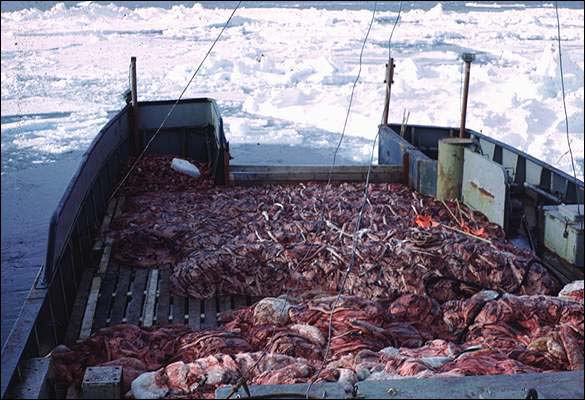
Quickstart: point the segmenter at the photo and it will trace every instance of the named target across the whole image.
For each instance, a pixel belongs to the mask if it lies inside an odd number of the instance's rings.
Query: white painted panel
[[[466,148],[464,151],[464,164],[462,188],[462,192],[463,202],[470,207],[481,212],[491,221],[503,227],[504,225],[506,190],[506,174],[503,167],[497,163],[487,159],[481,155]]]

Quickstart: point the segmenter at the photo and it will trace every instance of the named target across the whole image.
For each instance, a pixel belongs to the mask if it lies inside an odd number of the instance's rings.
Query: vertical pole
[[[389,104],[391,95],[391,86],[393,82],[394,68],[395,66],[393,58],[390,58],[389,62],[386,66],[386,76],[385,80],[386,86],[386,92],[382,122],[383,125],[388,125]]]
[[[465,138],[466,112],[467,108],[468,94],[469,87],[470,67],[471,62],[474,60],[474,54],[468,53],[463,53],[462,58],[465,63],[465,74],[463,92],[463,97],[461,107],[461,118],[459,134],[459,138]]]
[[[136,57],[132,56],[131,59],[131,96],[132,116],[131,120],[132,132],[134,144],[134,149],[137,155],[140,151],[141,143],[139,132],[138,121],[138,112],[137,89],[136,60]]]

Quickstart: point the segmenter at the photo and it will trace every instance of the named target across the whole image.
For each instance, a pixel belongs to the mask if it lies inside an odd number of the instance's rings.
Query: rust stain
[[[479,186],[475,182],[471,181],[470,184],[472,187],[479,191],[480,194],[488,197],[492,199],[495,199],[495,196],[484,188]]]

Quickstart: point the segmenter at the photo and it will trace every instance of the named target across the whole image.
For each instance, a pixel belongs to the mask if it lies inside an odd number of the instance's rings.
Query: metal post
[[[137,154],[139,153],[141,145],[138,123],[138,112],[137,89],[136,59],[133,55],[131,58],[131,104],[132,108],[131,113],[132,114],[131,121],[132,131],[134,143],[134,149]]]
[[[474,59],[475,55],[471,53],[463,53],[462,58],[465,63],[465,74],[463,92],[463,97],[461,107],[461,118],[459,134],[460,139],[466,137],[465,133],[466,115],[468,95],[469,86],[470,68],[470,64]]]
[[[389,62],[386,66],[386,77],[384,82],[386,83],[386,92],[382,122],[383,125],[388,125],[389,104],[391,95],[391,86],[393,82],[394,68],[395,68],[394,59],[390,58]]]

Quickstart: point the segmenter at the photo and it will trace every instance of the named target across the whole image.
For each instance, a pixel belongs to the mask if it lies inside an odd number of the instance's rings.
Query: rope
[[[344,137],[352,104],[356,86],[361,75],[363,60],[363,54],[368,37],[374,21],[377,8],[377,2],[375,2],[372,16],[360,52],[358,73],[353,84],[348,107],[340,139],[334,152],[333,159],[329,172],[327,186],[330,187],[332,174],[336,161],[336,157]],[[249,372],[252,371],[267,354],[266,347],[256,362],[252,365],[241,375],[239,380],[232,388],[226,398],[230,398],[235,395],[240,387],[246,384]],[[373,149],[366,179],[366,188],[365,195],[367,200],[367,186],[369,181],[373,156]],[[288,286],[285,296],[282,308],[280,313],[283,313],[287,303],[289,295],[292,289]],[[354,242],[352,252],[352,258],[350,266],[355,262],[355,252],[357,244],[354,237]],[[296,265],[300,265],[314,249],[309,249],[301,260]],[[303,397],[309,398],[309,392],[311,387],[310,385]],[[320,220],[323,221],[324,207],[321,207],[321,215]],[[364,207],[362,206],[358,224],[361,224],[361,216]],[[346,281],[348,272],[347,271],[342,286],[343,287]],[[330,342],[330,334],[327,346],[328,349]],[[298,288],[298,281],[295,288]],[[374,146],[377,137],[374,140]],[[318,376],[321,371],[315,375]]]
[[[389,37],[388,46],[388,60],[392,59],[391,58],[391,42],[396,26],[401,14],[403,3],[403,1],[401,0],[397,17],[395,21],[394,22],[393,28]]]
[[[576,201],[577,205],[577,214],[581,220],[581,213],[578,195],[578,180],[576,174],[575,164],[569,134],[568,119],[565,94],[564,79],[563,66],[562,62],[561,39],[560,23],[559,19],[558,6],[558,1],[555,1],[555,10],[556,14],[558,37],[557,35],[558,43],[559,63],[561,80],[562,98],[564,112],[566,133],[566,137],[570,155],[573,174],[575,182],[576,192],[577,197]],[[581,229],[583,229],[583,221],[581,221]]]
[[[364,50],[374,19],[377,8],[377,2],[375,2],[372,16],[366,35],[361,48],[359,59],[359,66],[358,73],[354,82],[351,93],[348,107],[342,131],[340,139],[334,152],[333,161],[330,168],[327,185],[328,187],[330,184],[333,170],[336,163],[336,157],[344,137],[350,113],[354,95],[355,89],[358,81],[361,75],[362,68],[363,54]]]
[[[328,333],[327,342],[323,359],[320,369],[317,373],[307,389],[306,394],[307,398],[308,398],[310,390],[316,379],[323,370],[327,359],[330,348],[332,332],[332,318],[338,303],[342,295],[349,275],[355,263],[357,245],[361,235],[359,234],[364,211],[368,199],[369,183],[373,161],[375,147],[379,134],[379,130],[373,141],[367,175],[366,176],[365,187],[363,201],[358,216],[356,230],[353,236],[352,250],[352,254],[350,262],[344,274],[340,290],[339,290],[331,310],[328,323]]]
[[[373,140],[365,183],[363,201],[358,214],[356,229],[353,238],[351,259],[342,279],[342,283],[330,312],[328,324],[328,336],[322,363],[319,371],[315,374],[308,387],[305,394],[306,398],[309,398],[309,394],[312,387],[318,377],[323,370],[328,357],[331,343],[332,331],[332,319],[340,299],[342,295],[350,273],[355,263],[357,247],[359,241],[361,237],[360,232],[363,216],[368,199],[369,184],[373,162],[375,148],[379,135],[379,130]],[[398,22],[402,8],[402,0],[399,11],[389,38],[389,56],[391,53],[391,40]],[[372,19],[362,47],[362,52],[368,37],[375,14],[377,3],[375,3]],[[348,110],[348,117],[350,111],[351,101]],[[360,55],[360,71],[361,69],[361,53]]]
[[[154,134],[147,143],[145,147],[131,166],[129,170],[115,189],[108,200],[112,200],[131,174],[146,152],[172,113],[183,96],[208,57],[230,22],[235,13],[243,1],[239,0],[237,4],[226,22],[207,52],[185,87],[167,114]]]

